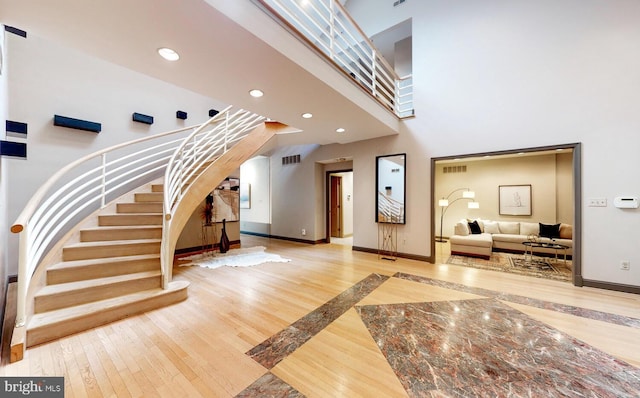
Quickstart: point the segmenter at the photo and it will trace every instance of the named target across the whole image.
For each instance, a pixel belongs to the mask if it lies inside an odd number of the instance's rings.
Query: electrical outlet
[[[626,260],[622,260],[620,264],[620,269],[623,270],[630,270],[630,261]]]
[[[588,201],[588,206],[591,207],[606,207],[607,205],[607,199],[605,198],[590,198]]]
[[[302,229],[301,231],[301,235],[304,236],[306,236],[306,229]]]

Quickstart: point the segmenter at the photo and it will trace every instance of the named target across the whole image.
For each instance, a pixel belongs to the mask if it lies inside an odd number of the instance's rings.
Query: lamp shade
[[[465,191],[462,193],[462,197],[465,198],[475,198],[475,192],[473,191]]]
[[[439,206],[441,207],[445,207],[449,205],[449,203],[447,199],[440,199],[438,203]]]
[[[478,209],[479,207],[479,202],[473,201],[472,201],[468,203],[468,208],[471,209]]]

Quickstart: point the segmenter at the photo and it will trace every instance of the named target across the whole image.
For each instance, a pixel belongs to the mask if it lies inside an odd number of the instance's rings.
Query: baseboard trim
[[[434,256],[425,256],[406,253],[395,253],[395,257],[408,259],[420,261],[424,262],[435,263]],[[352,246],[352,251],[357,251],[371,253],[376,254],[380,253],[378,249],[369,248],[356,246]]]
[[[272,239],[276,239],[296,242],[301,243],[311,244],[313,245],[318,244],[325,243],[325,239],[317,240],[313,240],[294,238],[267,234],[245,231],[241,230],[240,233],[242,234],[263,237]]]
[[[196,253],[205,251],[210,250],[216,250],[219,248],[219,244],[217,243],[213,245],[209,245],[193,247],[178,249],[175,250],[175,255],[179,255]],[[240,240],[230,241],[230,247],[236,246],[241,244]]]
[[[609,282],[605,282],[585,279],[582,279],[582,286],[591,287],[622,292],[636,294],[640,294],[640,286],[636,286]]]

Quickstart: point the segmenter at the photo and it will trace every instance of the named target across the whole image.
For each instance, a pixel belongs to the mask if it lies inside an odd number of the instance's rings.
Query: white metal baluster
[[[104,208],[106,205],[106,153],[104,153],[101,157],[102,161],[102,165],[101,170],[102,174],[101,183],[101,208]]]
[[[329,26],[330,30],[330,42],[329,46],[330,52],[330,60],[336,60],[335,47],[335,41],[334,37],[335,33],[335,15],[336,11],[335,10],[333,1],[329,0],[330,20]]]
[[[225,123],[224,142],[224,149],[223,153],[226,153],[227,151],[227,143],[229,131],[228,125],[229,127],[229,112],[227,112],[225,118]]]
[[[375,49],[371,49],[372,61],[372,93],[375,99],[376,95],[377,97],[376,82],[376,53]]]
[[[177,185],[178,190],[177,201],[178,202],[182,200],[183,194],[184,172],[185,174],[184,167],[184,150],[180,150],[179,162],[179,166],[178,164],[179,169]]]

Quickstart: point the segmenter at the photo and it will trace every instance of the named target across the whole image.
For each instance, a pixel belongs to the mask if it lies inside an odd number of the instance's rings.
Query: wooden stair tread
[[[97,247],[101,246],[103,247],[121,245],[132,245],[152,243],[160,243],[162,239],[137,239],[135,240],[123,240],[103,241],[99,241],[81,242],[72,244],[64,247],[66,249],[68,248],[71,249],[89,247]]]
[[[116,231],[125,229],[130,230],[130,229],[143,230],[154,229],[152,230],[158,229],[162,229],[162,225],[152,225],[142,224],[140,225],[112,225],[92,227],[87,228],[83,228],[82,231],[92,231],[105,230],[107,231],[112,230]]]
[[[157,271],[148,271],[121,275],[85,280],[44,286],[38,290],[34,297],[35,298],[78,290],[95,288],[101,286],[122,282],[133,281],[137,279],[143,279],[156,276],[161,277],[161,270]]]
[[[138,255],[124,256],[104,258],[100,258],[80,260],[76,260],[64,261],[53,265],[48,268],[48,270],[55,270],[70,269],[80,267],[95,265],[106,264],[110,264],[122,262],[129,262],[133,260],[160,259],[160,254],[145,254],[143,255]]]
[[[168,289],[157,288],[129,294],[113,298],[93,302],[33,315],[30,319],[27,328],[29,330],[45,327],[49,325],[89,316],[92,314],[106,311],[112,308],[126,306],[167,294],[170,294],[178,290],[186,289],[189,285],[189,281],[172,281],[169,285]]]

